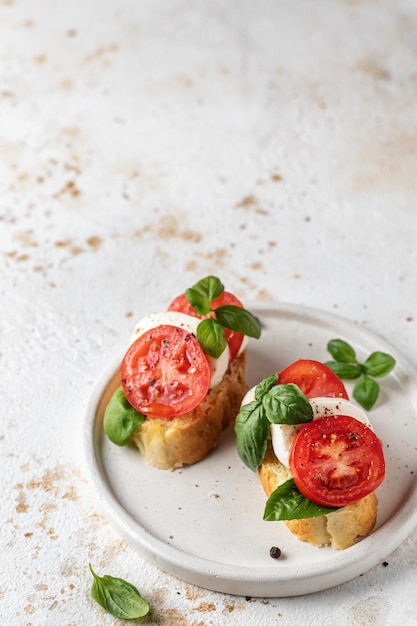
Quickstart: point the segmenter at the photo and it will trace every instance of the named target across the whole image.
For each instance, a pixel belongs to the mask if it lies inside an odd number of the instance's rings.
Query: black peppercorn
[[[281,554],[281,551],[279,547],[273,546],[270,550],[270,556],[275,559],[276,559],[280,558]]]

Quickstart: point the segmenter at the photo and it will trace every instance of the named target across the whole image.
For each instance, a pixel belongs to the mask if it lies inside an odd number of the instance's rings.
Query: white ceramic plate
[[[382,389],[377,406],[370,414],[374,429],[384,443],[387,468],[386,480],[378,490],[379,503],[377,524],[373,534],[345,551],[313,547],[297,540],[282,523],[262,521],[265,498],[256,475],[243,465],[236,452],[232,427],[224,431],[217,448],[198,464],[172,472],[156,469],[146,465],[135,448],[114,446],[103,433],[102,422],[104,408],[118,382],[119,359],[113,364],[95,389],[88,408],[85,426],[86,453],[92,480],[104,513],[119,535],[125,539],[146,559],[163,570],[190,583],[215,591],[254,597],[283,597],[305,594],[332,587],[356,577],[382,561],[406,538],[417,524],[417,387],[416,369],[383,340],[361,327],[334,315],[294,305],[274,304],[258,304],[247,307],[262,320],[263,332],[260,341],[251,340],[248,350],[247,382],[251,386],[299,358],[329,360],[326,344],[331,338],[343,338],[355,348],[360,360],[376,349],[388,352],[398,360],[394,372],[380,381]],[[272,559],[268,553],[273,545],[282,549],[281,559]]]

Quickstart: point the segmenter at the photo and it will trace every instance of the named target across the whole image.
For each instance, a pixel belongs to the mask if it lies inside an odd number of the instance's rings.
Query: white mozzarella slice
[[[371,428],[371,425],[367,416],[363,410],[346,399],[329,397],[320,397],[309,400],[313,410],[313,420],[330,415],[346,415],[354,418]],[[301,427],[300,425],[286,425],[272,424],[271,429],[272,443],[275,454],[282,464],[289,468],[289,456],[292,444],[294,439]]]
[[[255,400],[255,395],[256,385],[248,390],[243,398],[242,403],[241,401],[241,406],[248,404],[253,401]]]
[[[344,415],[352,417],[363,423],[367,426],[371,428],[371,424],[365,412],[358,406],[343,398],[325,397],[311,398],[309,401],[313,409],[313,419],[320,417],[324,417],[328,415]]]
[[[229,366],[230,355],[230,351],[227,345],[222,354],[217,358],[211,357],[207,355],[209,361],[211,372],[211,379],[210,388],[214,387],[221,382]]]
[[[272,444],[275,455],[281,463],[287,467],[289,467],[289,455],[293,440],[300,430],[300,426],[298,425],[271,424],[271,432]]]
[[[273,448],[276,456],[288,468],[288,456],[294,436],[297,434],[299,427],[295,426],[281,425],[271,424],[271,435]],[[248,390],[242,401],[242,406],[248,404],[253,401],[255,401],[255,394],[256,386],[255,386]]]
[[[164,312],[159,312],[151,314],[140,320],[136,325],[132,333],[131,342],[132,343],[147,331],[162,325],[168,325],[182,328],[188,332],[196,336],[198,323],[201,321],[198,317],[188,315],[184,313],[173,311],[168,311]],[[219,358],[214,358],[207,355],[211,372],[211,377],[210,388],[214,387],[221,382],[229,364],[230,351],[228,345]]]
[[[241,345],[238,352],[238,355],[242,354],[242,353],[246,348],[248,345],[249,341],[249,337],[246,335],[244,335],[243,338]]]
[[[153,313],[138,321],[132,333],[131,344],[140,336],[146,332],[161,325],[169,325],[179,327],[195,335],[199,319],[199,318],[175,311],[168,311],[162,312]]]

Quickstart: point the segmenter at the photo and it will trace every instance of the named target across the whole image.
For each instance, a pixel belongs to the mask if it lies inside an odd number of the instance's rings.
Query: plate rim
[[[92,487],[101,510],[116,531],[138,554],[163,571],[187,582],[211,590],[233,595],[272,598],[302,595],[327,589],[346,582],[377,565],[381,561],[380,536],[384,537],[384,558],[394,551],[409,535],[417,525],[417,485],[412,489],[406,502],[388,521],[366,538],[346,551],[333,551],[331,568],[326,560],[316,564],[313,577],[308,569],[304,572],[294,567],[294,576],[305,584],[302,590],[292,588],[293,576],[287,576],[292,567],[286,569],[286,575],[282,576],[278,567],[257,567],[255,578],[253,567],[216,562],[187,553],[158,539],[132,517],[115,498],[103,475],[103,467],[97,451],[97,440],[98,436],[97,413],[102,396],[117,371],[123,354],[124,350],[113,358],[95,384],[86,409],[84,421],[83,448]],[[257,316],[263,311],[277,311],[279,315],[307,316],[313,320],[349,328],[356,333],[358,343],[376,343],[379,349],[389,351],[406,370],[417,376],[417,367],[381,336],[367,328],[338,314],[294,303],[266,302],[255,301],[244,304]],[[363,554],[363,541],[368,545],[367,553]],[[332,583],[323,579],[332,573]],[[388,532],[392,526],[396,532]]]

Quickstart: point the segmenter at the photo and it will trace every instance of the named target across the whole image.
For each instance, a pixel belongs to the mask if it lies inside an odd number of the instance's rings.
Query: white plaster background
[[[200,277],[212,272],[244,300],[274,300],[299,303],[340,314],[379,333],[414,362],[417,342],[417,114],[417,5],[411,0],[228,1],[74,0],[63,5],[50,0],[0,0],[0,404],[1,507],[0,622],[22,626],[99,626],[116,622],[90,599],[89,560],[101,571],[133,581],[152,605],[152,615],[142,623],[187,626],[231,624],[306,624],[360,626],[416,623],[417,533],[413,534],[389,557],[389,567],[378,567],[344,586],[305,597],[253,600],[209,592],[174,579],[141,560],[111,529],[92,499],[80,443],[85,408],[94,383],[126,342],[136,318],[160,307]]]

